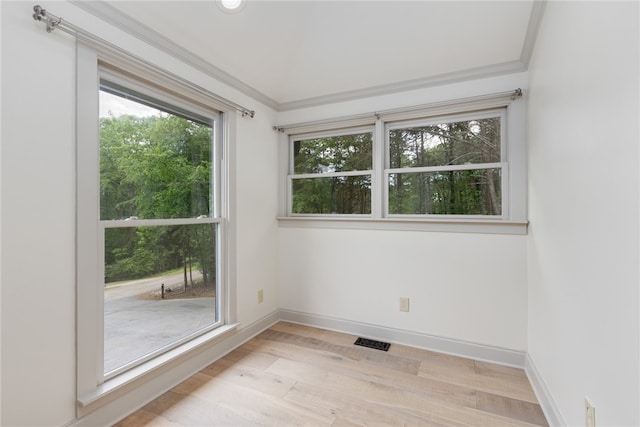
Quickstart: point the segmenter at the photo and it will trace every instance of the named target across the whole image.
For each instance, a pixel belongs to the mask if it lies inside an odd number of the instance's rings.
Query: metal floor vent
[[[357,345],[375,349],[384,351],[388,351],[389,347],[390,347],[390,343],[389,343],[358,337],[354,344]]]

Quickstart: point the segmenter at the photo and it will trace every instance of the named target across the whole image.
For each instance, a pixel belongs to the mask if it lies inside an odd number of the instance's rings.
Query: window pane
[[[344,171],[367,170],[372,169],[372,132],[358,134],[293,141],[294,169],[295,174],[340,172]]]
[[[212,127],[138,103],[100,90],[101,115],[100,120],[100,219],[105,220],[124,219],[134,217],[141,219],[176,218],[194,218],[202,215],[209,216],[211,212],[212,142]]]
[[[293,179],[293,198],[292,213],[297,214],[371,214],[371,178],[369,174],[364,176],[351,176],[320,178]]]
[[[389,155],[391,168],[401,168],[488,163],[501,162],[500,117],[493,118],[446,123],[425,126],[390,130],[389,135]]]
[[[395,173],[389,175],[389,214],[439,214],[462,215],[501,215],[501,169],[497,168],[488,169],[434,172],[430,173]]]
[[[104,343],[104,372],[107,373],[139,358],[162,349],[218,321],[217,305],[216,236],[217,223],[191,225],[118,228],[105,229]]]

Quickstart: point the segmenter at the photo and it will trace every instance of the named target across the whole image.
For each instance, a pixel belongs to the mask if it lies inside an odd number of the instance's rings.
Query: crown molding
[[[297,101],[285,102],[279,104],[279,111],[287,111],[341,102],[349,101],[376,96],[421,89],[466,81],[492,77],[516,73],[526,71],[526,67],[519,61],[513,61],[504,63],[491,65],[418,79],[377,86],[310,98]]]
[[[534,50],[535,44],[547,3],[547,0],[534,0],[529,20],[521,54],[520,60],[524,65],[527,70]]]
[[[280,107],[276,101],[200,57],[192,53],[156,31],[134,19],[102,0],[96,1],[89,1],[71,0],[70,3],[134,37],[166,53],[197,70],[239,91],[261,103],[276,110]]]
[[[519,60],[496,64],[412,80],[347,91],[292,101],[278,102],[193,53],[180,46],[168,38],[117,9],[104,0],[93,1],[69,0],[73,5],[89,13],[132,36],[166,53],[197,70],[233,88],[259,102],[279,112],[318,106],[419,89],[522,72],[527,70],[547,0],[534,0],[522,52]]]

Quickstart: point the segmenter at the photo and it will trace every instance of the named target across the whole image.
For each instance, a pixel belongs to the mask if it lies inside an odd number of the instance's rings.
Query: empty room
[[[4,426],[384,426],[640,426],[640,5],[637,1],[223,0],[173,1],[2,1],[0,7],[0,424]]]

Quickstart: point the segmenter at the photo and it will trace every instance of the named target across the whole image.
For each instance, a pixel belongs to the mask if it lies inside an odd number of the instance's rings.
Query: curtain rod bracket
[[[63,19],[49,13],[39,5],[33,7],[34,12],[33,17],[34,20],[44,22],[46,25],[46,30],[49,34],[53,31],[62,23]]]
[[[518,98],[523,96],[523,92],[521,88],[517,88],[514,92],[511,98],[513,100],[517,99]]]
[[[196,91],[203,93],[214,100],[241,113],[242,117],[247,117],[254,118],[256,112],[216,94],[207,89],[192,82],[172,72],[157,66],[147,60],[136,55],[112,43],[74,25],[47,11],[39,5],[34,5],[32,18],[37,21],[45,23],[47,32],[50,33],[57,29],[73,36],[77,39],[111,53],[115,53],[122,55],[134,61],[145,65],[154,69],[163,75],[172,79]]]

